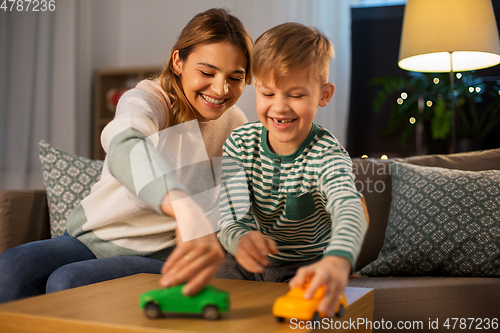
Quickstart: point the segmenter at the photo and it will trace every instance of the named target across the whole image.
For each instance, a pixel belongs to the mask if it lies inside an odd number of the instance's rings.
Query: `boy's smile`
[[[287,127],[290,123],[295,121],[297,119],[286,119],[272,118],[272,119],[279,128],[283,128]]]
[[[277,83],[272,76],[263,80],[255,79],[257,116],[262,124],[268,131],[268,142],[271,150],[280,155],[290,155],[299,147],[309,134],[318,106],[326,106],[331,98],[334,88],[332,83],[321,84],[317,79],[311,79],[311,68],[304,68],[282,78]]]

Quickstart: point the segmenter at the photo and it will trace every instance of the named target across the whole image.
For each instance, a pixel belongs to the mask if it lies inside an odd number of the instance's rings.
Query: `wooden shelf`
[[[145,67],[109,68],[97,70],[94,76],[93,108],[92,129],[92,159],[105,159],[105,154],[100,142],[100,136],[103,129],[114,117],[115,113],[115,104],[110,101],[117,101],[123,92],[134,87],[139,81],[155,76],[161,72],[162,66],[147,66]]]

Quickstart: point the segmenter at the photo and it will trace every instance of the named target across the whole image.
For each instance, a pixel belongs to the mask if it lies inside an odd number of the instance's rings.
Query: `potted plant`
[[[399,133],[401,144],[405,146],[410,135],[420,126],[430,132],[430,137],[435,140],[441,139],[450,140],[452,127],[450,77],[449,73],[432,73],[408,72],[408,77],[384,77],[373,79],[369,84],[382,86],[373,103],[374,112],[378,113],[385,107],[389,98],[395,98],[391,105],[389,123],[383,134],[392,135]],[[500,81],[487,82],[473,72],[456,73],[454,85],[456,134],[459,141],[480,142],[500,123]]]

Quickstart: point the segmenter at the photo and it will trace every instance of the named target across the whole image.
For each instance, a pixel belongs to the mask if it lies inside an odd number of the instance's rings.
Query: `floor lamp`
[[[491,0],[408,0],[405,8],[399,55],[399,67],[406,70],[420,72],[450,72],[450,78],[452,125],[452,153],[456,150],[456,129],[454,91],[454,72],[473,70],[490,67],[500,63],[500,41],[495,17]]]

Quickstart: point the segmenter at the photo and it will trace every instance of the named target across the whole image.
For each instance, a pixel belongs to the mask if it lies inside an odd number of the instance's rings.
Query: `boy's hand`
[[[265,266],[269,266],[270,262],[267,256],[270,254],[276,254],[278,251],[275,242],[271,239],[257,231],[251,231],[240,238],[235,257],[239,264],[245,269],[250,272],[257,273],[262,273]]]
[[[323,298],[318,307],[318,311],[332,316],[341,295],[347,285],[349,274],[351,269],[351,265],[348,259],[336,256],[328,256],[323,258],[319,261],[313,264],[299,268],[296,274],[289,284],[291,288],[302,286],[308,282],[309,286],[304,295],[306,299],[311,298],[319,287],[324,285],[325,291]]]

